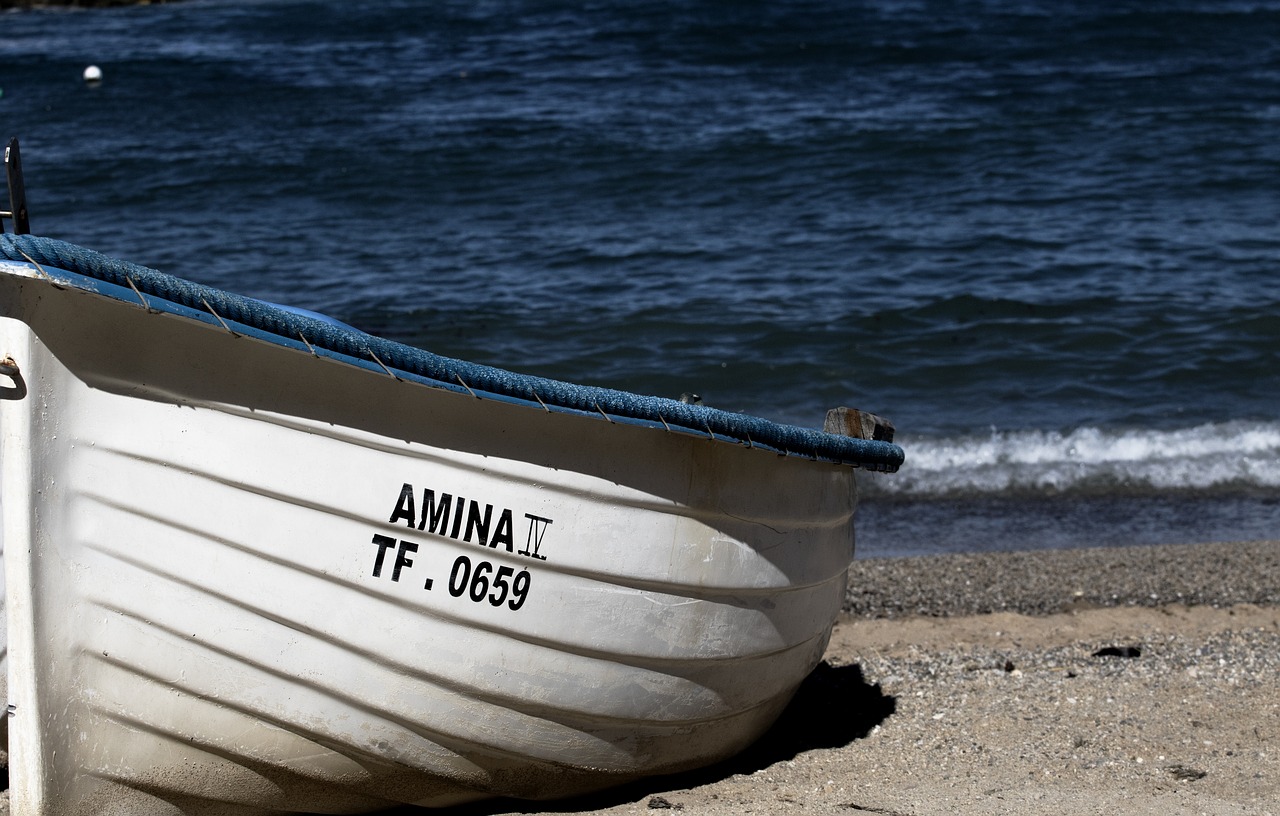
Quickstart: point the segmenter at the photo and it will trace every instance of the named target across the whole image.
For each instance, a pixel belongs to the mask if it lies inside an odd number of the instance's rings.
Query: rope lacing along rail
[[[206,299],[202,298],[201,299],[209,313],[213,315],[227,332],[238,339],[241,335],[234,331],[230,326],[207,301]]]
[[[150,311],[174,305],[213,315],[219,322],[270,335],[295,346],[299,337],[310,352],[356,361],[372,360],[391,376],[449,389],[456,382],[476,397],[493,396],[553,411],[600,416],[611,422],[640,423],[786,454],[879,471],[895,471],[903,461],[902,449],[888,441],[848,437],[673,400],[541,378],[449,358],[373,336],[351,328],[185,280],[60,241],[32,235],[13,235],[0,233],[0,258],[31,264],[51,276],[59,270],[100,282],[94,285],[74,284],[116,297],[100,284],[126,288]]]

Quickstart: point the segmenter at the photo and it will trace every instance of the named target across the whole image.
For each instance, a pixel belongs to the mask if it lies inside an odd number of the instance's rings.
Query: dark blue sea
[[[20,137],[33,230],[218,287],[325,312],[368,331],[449,355],[535,374],[662,395],[698,392],[708,405],[818,427],[827,408],[848,404],[892,419],[908,461],[898,475],[863,477],[859,555],[1280,538],[1280,1],[1180,0],[633,2],[191,0],[147,7],[0,12],[0,135]],[[89,64],[104,72],[98,86],[82,81]]]

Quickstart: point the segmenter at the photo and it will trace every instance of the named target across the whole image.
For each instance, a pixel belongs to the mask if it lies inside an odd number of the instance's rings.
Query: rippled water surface
[[[863,553],[1280,537],[1280,2],[723,3],[387,2],[192,1],[151,7],[0,13],[0,128],[21,137],[34,230],[238,292],[327,312],[359,327],[441,353],[563,379],[673,396],[694,390],[715,406],[812,426],[834,405],[851,404],[892,418],[909,459],[900,475],[865,479]],[[79,77],[88,63],[103,67],[104,83],[88,88]]]

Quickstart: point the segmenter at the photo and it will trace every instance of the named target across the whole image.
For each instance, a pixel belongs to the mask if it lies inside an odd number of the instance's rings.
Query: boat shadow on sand
[[[808,676],[783,714],[768,732],[743,752],[725,761],[709,767],[677,774],[658,776],[629,783],[594,794],[569,799],[541,802],[507,799],[492,799],[442,810],[404,807],[383,811],[384,816],[421,816],[446,812],[454,816],[498,816],[502,814],[553,812],[586,812],[644,800],[652,796],[701,786],[740,774],[748,775],[790,759],[807,750],[838,748],[864,737],[896,711],[896,698],[883,693],[879,685],[865,682],[860,665],[833,666],[824,661]],[[0,761],[0,789],[8,789],[8,764]]]
[[[648,778],[597,793],[565,800],[534,802],[506,799],[488,800],[450,809],[449,814],[471,816],[497,816],[501,814],[551,812],[587,812],[644,800],[652,796],[701,786],[740,774],[748,775],[793,758],[807,750],[838,748],[865,737],[896,711],[896,697],[884,694],[879,685],[866,682],[859,664],[834,666],[824,661],[808,676],[783,714],[768,732],[743,752],[725,761],[709,767],[678,774]],[[409,807],[387,811],[387,816],[418,816],[432,811]]]

